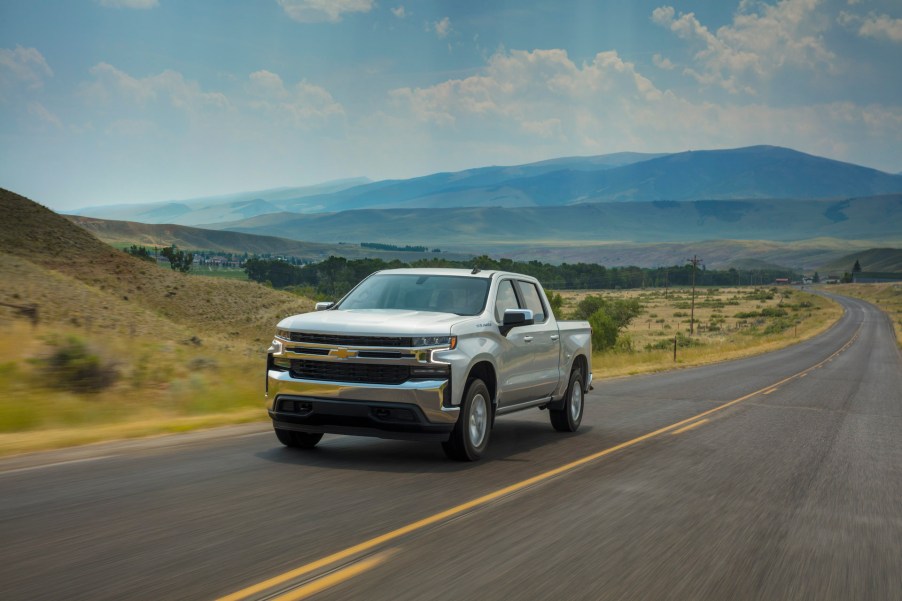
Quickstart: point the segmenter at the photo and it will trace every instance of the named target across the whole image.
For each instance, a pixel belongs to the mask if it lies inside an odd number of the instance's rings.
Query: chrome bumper
[[[266,398],[267,408],[271,414],[275,411],[275,404],[280,396],[335,402],[364,403],[394,405],[412,405],[418,407],[429,424],[453,425],[458,419],[459,407],[444,406],[446,390],[450,385],[449,380],[412,380],[396,385],[363,384],[308,380],[292,378],[289,372],[269,369],[267,373],[267,389]]]

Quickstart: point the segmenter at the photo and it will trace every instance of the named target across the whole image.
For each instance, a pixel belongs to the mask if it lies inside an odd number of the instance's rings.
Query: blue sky
[[[345,177],[400,178],[494,164],[515,164],[555,157],[628,151],[661,152],[774,144],[893,172],[902,172],[902,4],[898,0],[512,1],[259,0],[203,2],[187,0],[6,0],[0,4],[0,185],[59,210],[90,205],[157,201],[321,182]]]

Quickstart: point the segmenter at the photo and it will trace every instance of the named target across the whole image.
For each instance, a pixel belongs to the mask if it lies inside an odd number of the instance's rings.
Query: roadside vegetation
[[[199,265],[191,265],[188,273],[159,267],[135,247],[131,253],[112,248],[60,216],[18,195],[0,190],[0,210],[5,216],[0,232],[0,455],[106,440],[142,436],[263,419],[263,357],[276,323],[284,316],[312,310],[314,296],[338,291],[386,264],[331,259],[319,267],[316,283],[295,282],[294,294],[251,282],[192,276]],[[681,345],[687,329],[688,289],[649,289],[551,294],[555,312],[580,315],[596,325],[595,373],[599,376],[672,368],[672,352],[662,347],[676,334]],[[695,316],[707,328],[679,349],[679,366],[730,358],[783,346],[830,325],[830,304],[815,297],[770,293],[766,289],[700,290]],[[664,276],[673,285],[685,269],[649,271],[577,265],[555,272],[543,263],[518,264],[484,259],[481,267],[534,271],[546,282],[558,273],[560,283],[572,286],[605,275],[605,286],[640,285]]]
[[[882,310],[889,318],[894,329],[898,346],[902,349],[902,283],[890,283],[846,284],[828,286],[825,290],[862,299],[872,303]]]
[[[150,337],[134,338],[113,333],[87,332],[82,328],[32,325],[23,321],[1,323],[0,332],[0,455],[105,440],[183,431],[197,428],[259,420],[262,413],[262,363],[256,348],[217,353],[214,340],[202,340],[196,337],[175,341]]]
[[[691,288],[590,292],[560,292],[562,299],[558,315],[565,318],[588,319],[593,326],[593,372],[596,378],[637,374],[698,365],[753,355],[778,349],[811,337],[825,330],[841,316],[842,310],[839,305],[822,297],[786,287],[761,287],[719,288],[713,287],[696,289],[694,331],[690,336]],[[601,304],[605,319],[596,314],[587,315],[586,307]],[[611,324],[616,325],[616,336],[610,334]],[[674,362],[674,341],[677,353]],[[601,334],[598,324],[604,324]]]

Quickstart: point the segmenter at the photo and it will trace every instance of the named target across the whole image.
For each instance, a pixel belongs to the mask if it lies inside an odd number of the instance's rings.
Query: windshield
[[[351,292],[337,307],[344,309],[394,309],[449,313],[461,315],[476,315],[481,313],[486,303],[490,280],[486,278],[406,274],[378,274],[367,279]]]

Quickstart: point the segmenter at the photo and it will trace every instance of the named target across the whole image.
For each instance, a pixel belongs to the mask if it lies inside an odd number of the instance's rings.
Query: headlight
[[[276,336],[285,340],[289,340],[290,342],[291,337],[291,333],[287,330],[281,329],[277,329]]]
[[[416,337],[412,338],[412,346],[416,347],[439,346],[444,346],[452,349],[456,348],[457,338],[456,336],[428,336],[426,337]]]

